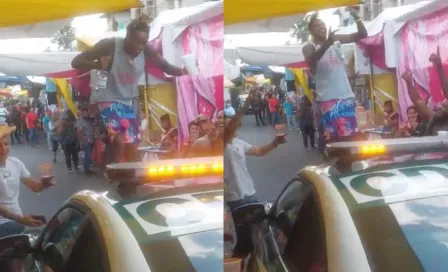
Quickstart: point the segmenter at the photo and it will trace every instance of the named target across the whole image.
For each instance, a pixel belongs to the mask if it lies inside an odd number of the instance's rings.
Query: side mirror
[[[55,244],[51,243],[47,244],[49,245],[46,245],[43,251],[44,258],[48,266],[51,267],[54,272],[59,272],[63,271],[63,267],[64,259],[61,253],[58,249]]]
[[[260,223],[266,219],[266,215],[265,206],[261,203],[253,203],[255,204],[250,204],[244,205],[238,208],[233,212],[233,216],[235,224],[239,225],[244,224],[255,224]]]
[[[6,237],[0,239],[0,260],[22,259],[26,257],[30,253],[33,251],[30,240],[28,235],[24,234],[14,235]]]

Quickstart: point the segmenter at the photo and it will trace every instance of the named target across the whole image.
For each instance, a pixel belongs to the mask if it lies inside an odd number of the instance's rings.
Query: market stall
[[[442,102],[444,98],[442,94],[438,78],[429,61],[429,55],[436,52],[438,44],[445,44],[448,40],[448,36],[445,31],[448,25],[448,2],[443,0],[437,0],[433,1],[424,1],[416,4],[386,9],[369,25],[368,30],[369,36],[359,43],[369,55],[373,63],[377,66],[383,69],[392,69],[395,73],[394,82],[398,86],[397,97],[397,106],[399,104],[401,120],[406,120],[407,116],[406,111],[411,104],[404,81],[401,79],[401,75],[407,67],[413,72],[414,79],[417,83],[422,95],[428,100],[428,105],[433,107]],[[447,51],[444,46],[440,47],[442,59],[446,61]],[[420,30],[424,25],[425,31]]]

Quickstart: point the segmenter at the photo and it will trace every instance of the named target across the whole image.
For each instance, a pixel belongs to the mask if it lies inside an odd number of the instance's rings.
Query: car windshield
[[[351,212],[373,271],[389,272],[404,271],[419,271],[434,272],[445,271],[448,267],[448,196],[442,196],[419,199],[361,209]]]
[[[116,202],[113,206],[125,221],[139,243],[141,248],[152,271],[222,271],[223,258],[222,253],[224,249],[223,242],[223,189],[190,194],[169,196],[158,198],[143,197]],[[174,260],[171,262],[167,261],[166,256],[170,256]]]

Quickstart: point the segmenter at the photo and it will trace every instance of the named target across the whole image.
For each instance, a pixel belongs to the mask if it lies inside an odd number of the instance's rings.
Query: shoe
[[[94,172],[89,169],[85,170],[84,173],[88,175],[96,173]]]
[[[67,168],[68,173],[69,172],[72,172],[74,170],[71,168]]]

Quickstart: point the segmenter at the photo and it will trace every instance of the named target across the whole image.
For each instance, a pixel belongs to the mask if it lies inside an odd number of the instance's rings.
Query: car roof
[[[108,204],[114,208],[122,219],[126,221],[132,230],[139,240],[149,240],[153,241],[157,240],[166,239],[179,235],[191,233],[199,231],[205,231],[217,229],[222,229],[223,221],[223,216],[216,217],[216,214],[222,214],[223,206],[223,184],[218,182],[182,187],[176,187],[150,193],[145,193],[129,198],[123,198],[114,190],[108,191],[101,194],[102,198],[106,200]],[[175,207],[179,213],[195,210],[197,214],[203,211],[208,212],[205,216],[211,218],[200,224],[195,223],[195,227],[191,227],[189,223],[189,218],[184,218],[184,222],[176,221],[186,228],[182,229],[176,227],[177,232],[173,232],[171,226],[167,225],[164,231],[169,231],[169,235],[155,235],[163,232],[156,228],[152,228],[151,224],[147,224],[138,211],[142,209],[149,211],[158,210],[162,207]],[[211,178],[202,177],[197,179],[207,180]],[[142,236],[142,232],[147,235]]]
[[[117,202],[113,206],[123,220],[125,220],[137,239],[141,243],[148,243],[163,240],[194,233],[223,229],[223,190],[208,190],[205,191],[187,194],[173,195],[164,197],[137,199],[127,201]]]
[[[392,203],[448,194],[448,165],[445,160],[429,159],[427,160],[416,160],[394,163],[396,162],[387,163],[351,173],[339,175],[334,175],[330,177],[332,181],[345,201],[349,209],[354,210]]]

